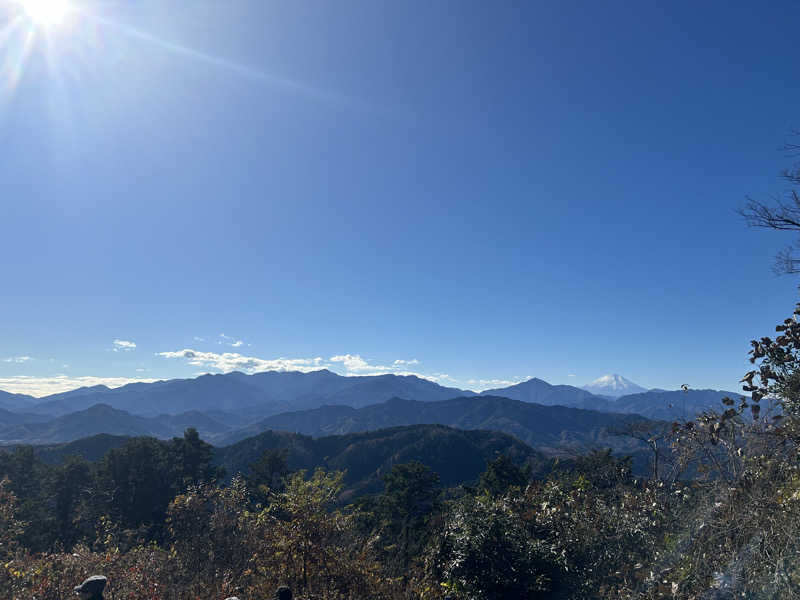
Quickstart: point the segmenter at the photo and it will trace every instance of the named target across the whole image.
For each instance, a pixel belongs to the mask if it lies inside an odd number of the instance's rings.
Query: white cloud
[[[390,365],[372,364],[357,353],[332,356],[327,360],[321,357],[309,358],[284,358],[266,359],[258,357],[248,356],[233,352],[218,353],[201,351],[194,349],[183,349],[175,351],[159,352],[157,356],[173,359],[185,359],[189,365],[222,372],[241,371],[247,373],[253,373],[267,371],[296,371],[307,372],[325,369],[344,371],[344,375],[353,376],[357,375],[362,376],[389,374],[414,376],[437,382],[445,379],[453,382],[456,381],[447,374],[437,373],[432,375],[409,371],[401,368],[411,364],[419,364],[418,360],[396,360]]]
[[[417,372],[405,371],[397,371],[392,374],[403,376],[412,376],[434,382],[443,385],[452,386],[457,384],[457,380],[451,377],[447,374],[439,373],[429,374],[425,374]]]
[[[234,347],[240,347],[244,345],[243,340],[237,340],[234,338],[223,333],[218,336],[222,339],[217,343],[227,345]]]
[[[4,362],[8,363],[12,363],[21,364],[32,360],[32,356],[23,355],[25,356],[14,356],[3,359]]]
[[[19,376],[4,378],[0,378],[0,389],[13,393],[20,393],[40,397],[63,392],[82,387],[101,385],[105,385],[111,388],[119,387],[129,383],[142,382],[152,382],[156,379],[137,379],[118,377],[96,377],[92,376],[72,377],[65,375],[58,375],[50,377]]]
[[[201,337],[197,336],[195,336],[193,337],[194,341],[203,342],[205,341],[205,339]]]
[[[136,349],[136,344],[132,341],[116,339],[113,342],[113,352],[126,351],[132,351]]]
[[[330,357],[330,361],[336,363],[341,363],[344,368],[349,372],[359,372],[379,370],[380,371],[385,371],[392,370],[392,367],[370,365],[365,359],[358,355],[344,354],[346,355],[338,355]]]
[[[357,354],[345,354],[330,357],[331,368],[335,369],[337,365],[341,365],[345,371],[345,375],[352,376],[370,376],[388,374],[392,374],[402,376],[413,376],[435,382],[439,382],[446,379],[452,382],[456,381],[448,375],[443,373],[425,374],[413,371],[405,370],[404,367],[419,364],[417,359],[406,360],[400,359],[393,361],[390,366],[377,364],[370,364],[368,360]]]
[[[525,380],[488,379],[471,379],[466,382],[476,391],[483,391],[488,389],[492,389],[511,386],[520,383]]]
[[[445,373],[434,373],[433,375],[425,377],[431,380],[438,382],[448,381],[452,383],[457,383],[458,380]]]
[[[576,377],[576,375],[572,373],[568,374],[568,377]]]
[[[192,349],[185,349],[181,350],[157,353],[157,355],[167,358],[182,358],[187,360],[189,365],[216,369],[222,372],[241,371],[248,373],[267,371],[297,371],[308,372],[325,368],[325,364],[322,358],[288,358],[266,359],[255,357],[245,356],[238,353],[229,352],[223,353],[203,352]]]
[[[401,372],[401,368],[410,364],[417,364],[418,361],[415,362],[399,360],[394,361],[391,366],[370,364],[366,359],[359,355],[346,354],[333,356],[329,359],[333,363],[340,363],[344,368],[348,374],[365,375],[392,374],[405,375],[418,375],[415,373],[405,372]]]

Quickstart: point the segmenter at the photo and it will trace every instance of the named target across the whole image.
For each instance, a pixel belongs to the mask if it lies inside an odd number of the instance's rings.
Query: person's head
[[[282,585],[277,588],[275,595],[275,600],[292,600],[292,594],[291,590],[288,586]]]
[[[102,598],[102,594],[107,582],[107,577],[100,575],[94,575],[83,581],[80,585],[75,587],[74,590],[75,594],[82,600],[90,600],[100,598]]]

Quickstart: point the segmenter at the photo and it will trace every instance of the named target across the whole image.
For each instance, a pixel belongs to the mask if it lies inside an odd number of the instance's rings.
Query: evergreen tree
[[[529,465],[522,467],[515,465],[511,458],[503,453],[493,460],[487,463],[486,471],[480,477],[478,488],[487,492],[493,496],[497,496],[505,494],[511,487],[524,488],[530,480],[531,474],[531,469]]]

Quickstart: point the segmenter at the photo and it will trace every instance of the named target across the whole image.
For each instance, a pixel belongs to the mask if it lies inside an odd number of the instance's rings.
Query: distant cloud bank
[[[12,393],[24,394],[36,397],[40,397],[68,391],[82,387],[86,387],[98,385],[105,385],[111,388],[120,387],[127,384],[139,382],[148,383],[158,381],[154,379],[139,379],[119,377],[96,377],[92,376],[72,377],[65,375],[58,375],[51,377],[15,376],[11,377],[0,378],[0,390]]]

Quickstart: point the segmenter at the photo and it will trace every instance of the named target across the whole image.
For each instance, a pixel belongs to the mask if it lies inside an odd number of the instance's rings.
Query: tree
[[[84,519],[79,518],[79,507],[85,500],[85,495],[90,494],[95,482],[92,473],[90,464],[85,459],[74,456],[69,458],[65,464],[56,468],[50,483],[51,491],[51,496],[55,501],[54,516],[60,542],[67,551],[89,533],[94,533],[94,523],[86,523]]]
[[[98,471],[99,502],[105,506],[103,512],[126,529],[136,529],[144,525],[160,529],[169,503],[175,494],[170,472],[173,467],[166,451],[165,444],[153,438],[134,438],[119,448],[110,450],[101,461]]]
[[[715,581],[724,583],[732,597],[800,598],[800,470],[800,351],[800,308],[799,304],[793,315],[777,326],[775,338],[765,337],[751,341],[750,360],[756,367],[743,376],[743,390],[752,395],[737,402],[730,398],[723,399],[721,411],[706,411],[694,421],[675,425],[674,447],[682,461],[694,460],[699,467],[693,483],[693,514],[683,520],[686,538],[691,541],[683,547],[676,561],[682,579],[677,582],[679,597],[690,597],[706,590]],[[774,407],[780,414],[770,414]]]
[[[17,498],[9,488],[9,479],[4,477],[0,482],[0,589],[6,590],[10,588],[12,577],[7,568],[3,567],[4,563],[15,557],[18,549],[18,541],[24,531],[25,525],[17,516]]]
[[[20,541],[26,547],[42,551],[48,550],[55,540],[52,509],[52,500],[49,496],[46,483],[53,470],[38,458],[31,446],[21,446],[10,452],[0,452],[0,478],[7,477],[10,481],[7,488],[17,497],[17,517],[28,524]]]
[[[267,501],[269,493],[282,493],[285,489],[285,480],[290,472],[287,465],[288,449],[266,449],[257,461],[249,465],[249,473],[246,478],[247,486],[251,494],[259,501]]]
[[[176,470],[173,493],[177,494],[191,486],[213,481],[224,476],[224,468],[212,466],[213,447],[199,437],[198,431],[191,427],[185,430],[183,438],[173,438],[170,448],[170,452],[173,456],[173,465]]]
[[[237,475],[228,487],[218,487],[209,483],[190,487],[185,494],[178,495],[170,504],[167,514],[167,520],[171,543],[170,549],[180,573],[190,574],[185,581],[177,583],[186,597],[195,597],[214,589],[214,597],[226,595],[225,583],[232,578],[240,578],[252,556],[252,550],[246,542],[247,533],[252,525],[252,516],[247,510],[247,490],[243,479]],[[191,582],[202,579],[201,589],[191,590]]]
[[[418,554],[426,545],[429,533],[428,525],[432,516],[439,510],[441,489],[439,475],[417,460],[406,463],[394,465],[391,471],[383,476],[385,488],[378,501],[378,513],[380,520],[380,534],[386,549],[390,548],[397,561],[395,568],[399,571],[406,569],[412,557]]]
[[[524,521],[513,508],[509,497],[492,497],[487,493],[477,497],[467,496],[455,505],[448,515],[442,536],[435,543],[428,560],[428,570],[433,579],[441,581],[445,588],[460,598],[495,600],[520,600],[550,597],[560,578],[557,557],[551,553],[544,542],[529,534]]]
[[[19,537],[22,535],[25,525],[17,516],[17,499],[13,492],[9,489],[9,481],[6,477],[0,480],[0,559],[5,560],[13,555],[16,549]]]
[[[632,460],[631,456],[614,457],[610,448],[605,450],[594,450],[587,454],[577,457],[574,462],[574,470],[581,475],[594,487],[598,489],[609,489],[621,484],[630,484],[633,479],[632,472]]]
[[[511,487],[524,488],[530,479],[531,475],[531,470],[530,465],[523,467],[515,465],[511,458],[504,454],[502,454],[493,460],[488,462],[486,470],[480,477],[478,488],[486,491],[491,495],[496,496],[505,494]]]
[[[647,420],[630,422],[618,429],[614,434],[632,438],[639,441],[648,448],[651,454],[651,476],[654,481],[665,475],[664,455],[669,453],[667,442],[670,435],[669,425],[663,423]]]
[[[744,207],[739,212],[750,226],[776,230],[794,232],[800,234],[800,191],[800,160],[781,173],[782,178],[791,186],[784,194],[774,197],[772,203],[766,203],[749,198]],[[800,235],[793,244],[786,247],[777,254],[774,269],[777,274],[795,274],[800,273],[800,257],[796,256],[796,251],[800,250]],[[789,142],[783,148],[791,159],[800,157],[800,144]],[[800,130],[793,132],[793,137],[800,138]]]
[[[250,565],[254,572],[272,573],[281,578],[273,583],[285,583],[310,598],[356,598],[377,597],[368,582],[374,579],[373,564],[367,556],[364,540],[353,534],[354,515],[335,508],[343,484],[344,472],[329,472],[318,468],[309,476],[306,470],[296,471],[286,479],[284,491],[273,495],[269,506],[260,511],[246,534],[255,551]]]

